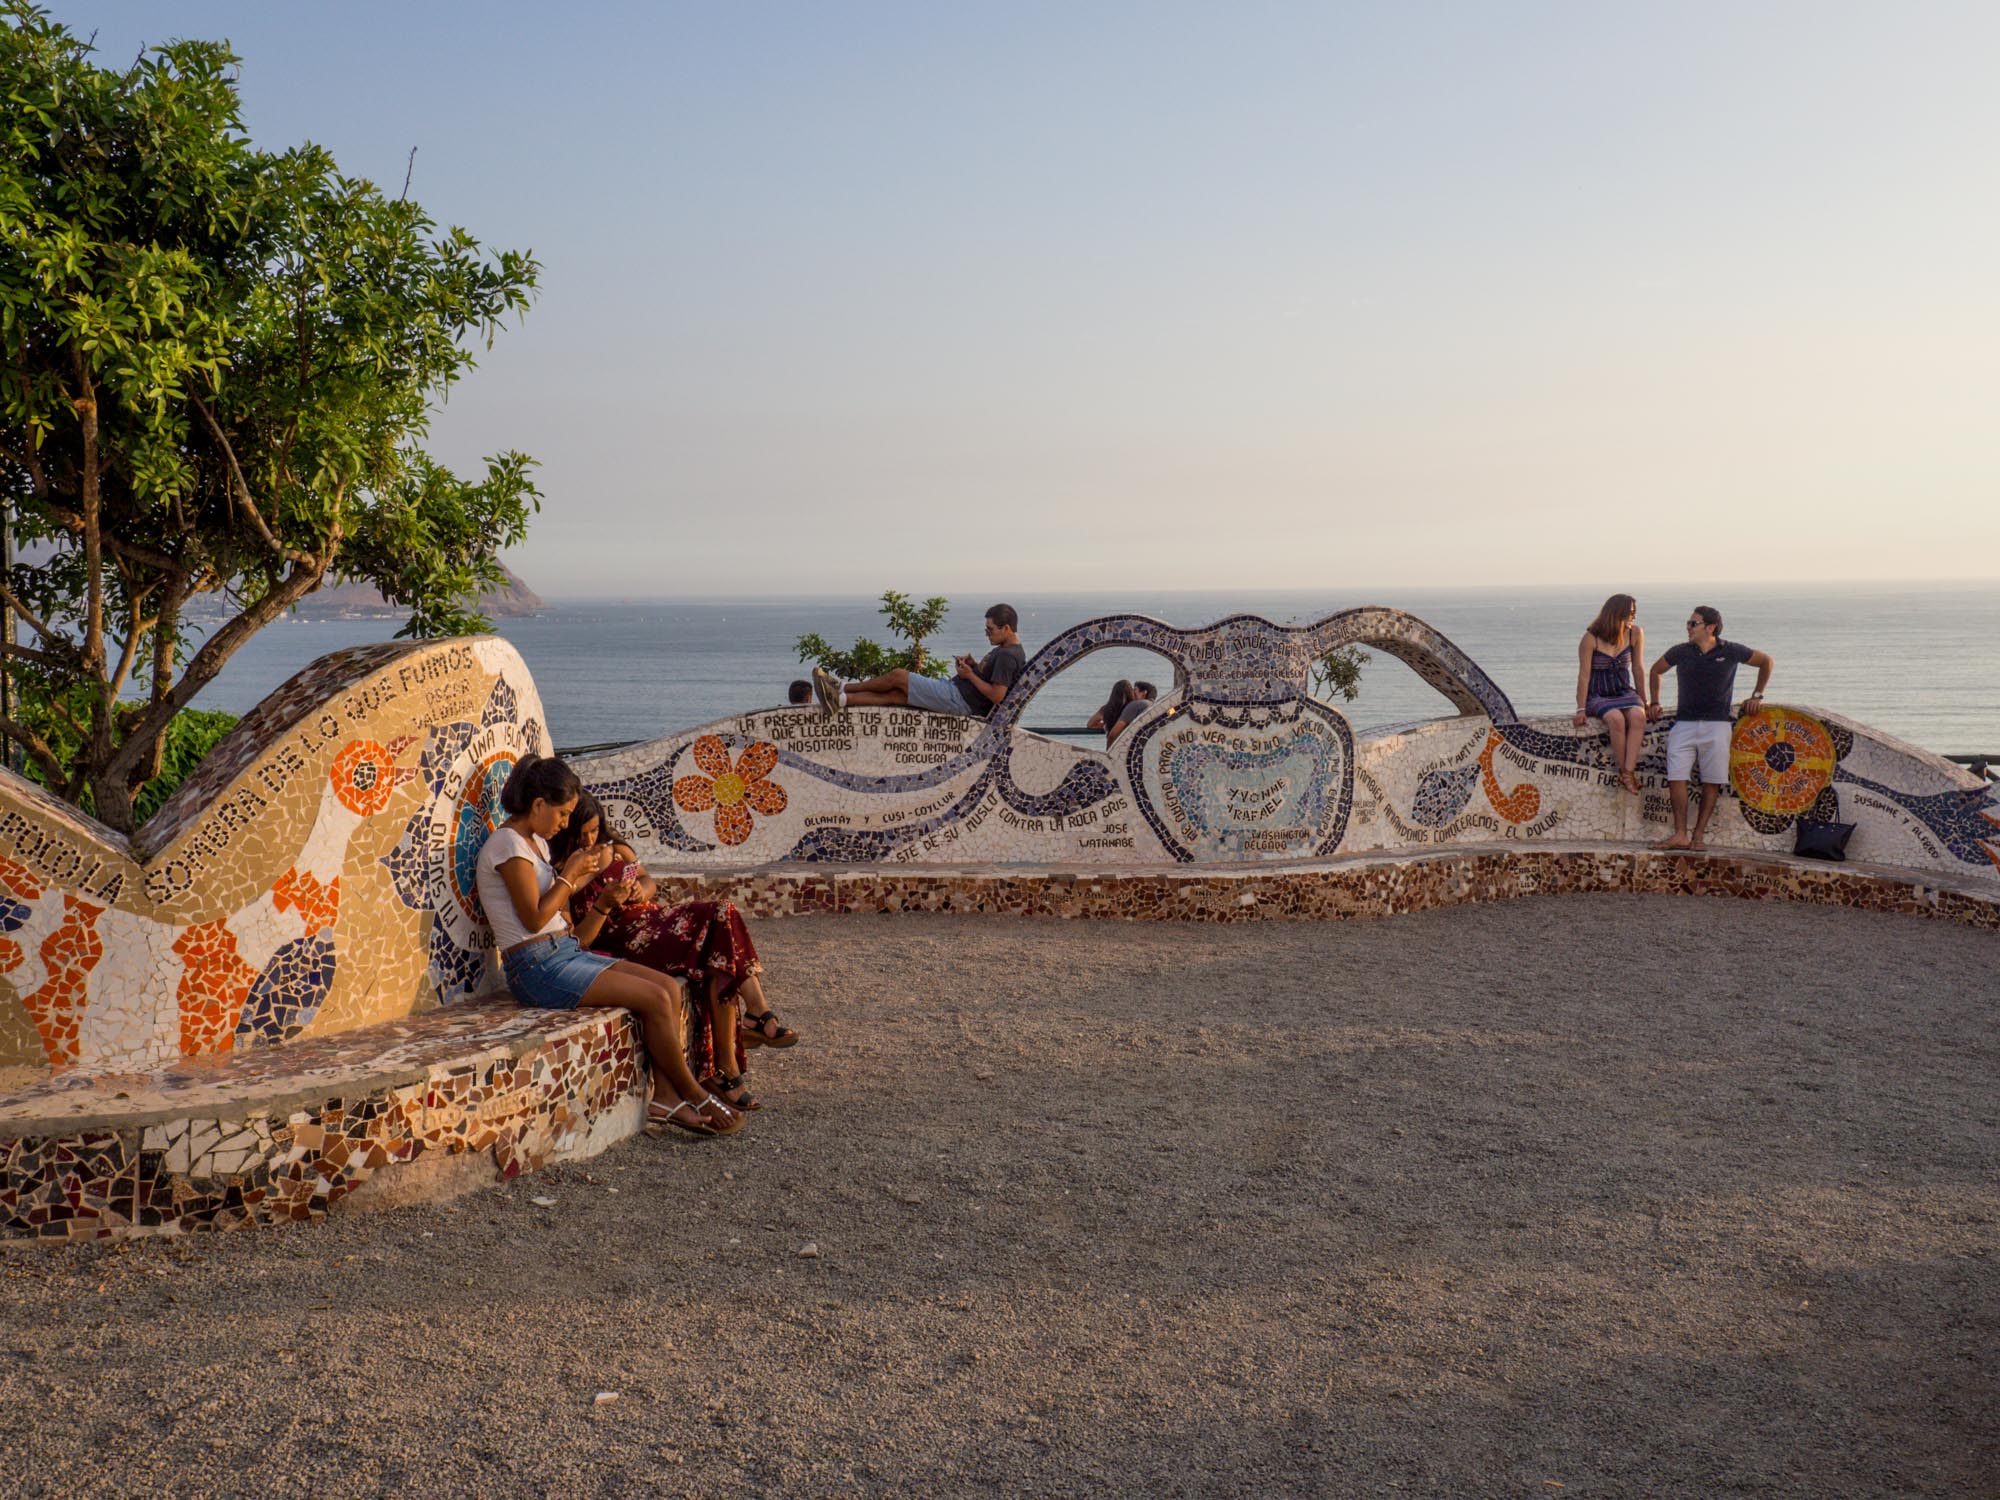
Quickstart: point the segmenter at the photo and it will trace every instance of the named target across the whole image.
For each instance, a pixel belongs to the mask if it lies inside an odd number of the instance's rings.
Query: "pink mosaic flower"
[[[784,812],[789,798],[782,787],[766,778],[779,759],[774,743],[752,742],[732,764],[726,747],[718,736],[703,736],[691,748],[696,767],[706,775],[684,775],[675,781],[672,794],[677,805],[686,812],[715,811],[715,836],[721,844],[733,846],[746,842],[754,826],[753,811],[769,816]]]

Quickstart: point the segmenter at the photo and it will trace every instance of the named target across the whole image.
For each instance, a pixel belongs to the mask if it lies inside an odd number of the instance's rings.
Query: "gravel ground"
[[[733,1140],[634,1139],[589,1162],[435,1205],[344,1214],[326,1225],[115,1248],[0,1253],[0,1493],[35,1495],[1617,1495],[1991,1495],[2000,1452],[1999,939],[1938,923],[1783,905],[1599,895],[1337,925],[1094,924],[913,916],[769,921],[758,928],[775,994],[808,1043],[757,1068],[767,1107]]]

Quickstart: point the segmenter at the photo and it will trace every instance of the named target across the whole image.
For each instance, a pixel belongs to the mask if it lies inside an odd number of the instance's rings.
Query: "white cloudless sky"
[[[432,446],[454,464],[510,446],[537,456],[546,508],[511,563],[544,594],[1016,592],[1100,586],[1231,589],[1578,583],[1604,592],[1669,579],[1985,578],[2000,575],[2000,13],[1991,0],[1445,4],[751,3],[125,3],[56,6],[113,63],[174,34],[234,41],[252,138],[272,149],[311,138],[395,192],[416,146],[413,195],[438,218],[543,260],[540,300],[451,397]]]

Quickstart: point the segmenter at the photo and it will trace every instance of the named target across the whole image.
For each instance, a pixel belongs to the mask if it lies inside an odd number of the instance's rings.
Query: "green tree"
[[[800,661],[819,666],[847,681],[863,680],[900,667],[931,678],[951,675],[952,663],[931,657],[924,648],[924,639],[938,634],[949,608],[947,599],[938,595],[918,604],[907,594],[891,590],[883,593],[880,613],[886,617],[889,631],[910,643],[901,649],[886,647],[865,637],[857,638],[853,646],[845,651],[832,647],[817,633],[801,636],[795,644]]]
[[[1367,650],[1352,644],[1332,648],[1315,661],[1310,670],[1311,684],[1314,691],[1324,697],[1338,691],[1344,701],[1353,702],[1359,695],[1362,668],[1371,658]]]
[[[327,580],[365,580],[411,613],[403,634],[435,635],[485,627],[471,603],[501,576],[498,553],[521,538],[539,500],[525,455],[504,451],[462,479],[421,450],[432,411],[508,316],[525,312],[540,268],[525,252],[488,253],[461,228],[439,229],[417,204],[342,173],[324,149],[308,144],[278,154],[253,148],[242,128],[233,54],[226,44],[183,40],[149,49],[127,68],[97,67],[90,47],[25,0],[0,3],[0,472],[0,492],[22,552],[0,581],[0,602],[26,630],[6,662],[25,711],[0,723],[58,793],[124,830],[135,826],[138,791],[161,772],[169,725],[247,639]],[[196,642],[187,607],[207,595],[224,617]],[[31,707],[62,727],[56,741],[35,729]]]
[[[222,737],[240,721],[228,712],[187,709],[174,716],[163,736],[160,770],[138,790],[134,800],[135,822],[141,824],[157,810]],[[59,762],[71,763],[81,749],[75,726],[88,720],[91,685],[77,682],[69,688],[63,713],[55,713],[46,698],[32,698],[21,705],[23,720],[47,741]],[[38,762],[30,760],[25,769],[30,779],[48,785],[46,769]],[[83,812],[96,811],[88,786],[77,801]]]

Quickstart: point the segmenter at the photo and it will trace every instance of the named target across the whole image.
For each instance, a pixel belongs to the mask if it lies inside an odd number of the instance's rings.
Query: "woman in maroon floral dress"
[[[682,978],[702,996],[686,1038],[691,1071],[736,1108],[754,1109],[760,1106],[744,1084],[747,1047],[790,1047],[799,1035],[777,1020],[765,998],[759,978],[762,968],[744,921],[732,902],[689,901],[665,909],[656,898],[656,884],[609,823],[595,798],[583,791],[565,829],[552,842],[552,856],[559,862],[574,850],[609,841],[615,855],[606,868],[575,892],[571,904],[572,920],[578,920],[612,888],[631,881],[637,897],[611,909],[589,947]]]

